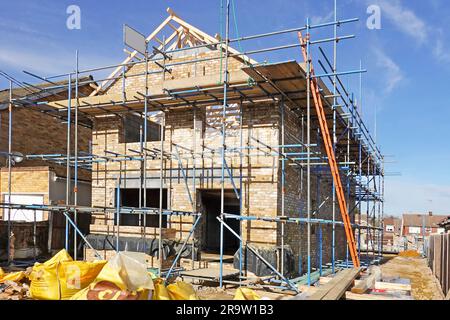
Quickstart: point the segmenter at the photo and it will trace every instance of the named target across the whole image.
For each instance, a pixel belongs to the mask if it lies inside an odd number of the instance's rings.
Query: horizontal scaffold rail
[[[309,223],[313,224],[332,225],[332,224],[344,226],[344,223],[341,221],[337,221],[322,219],[311,219],[303,218],[283,217],[280,216],[276,217],[270,217],[248,216],[243,216],[232,214],[225,213],[224,216],[225,219],[234,219],[244,221],[261,221],[283,223],[287,223],[304,224]],[[382,228],[370,226],[355,224],[351,224],[353,228],[362,229],[383,230]]]
[[[4,208],[18,210],[25,210],[48,211],[56,211],[74,213],[74,212],[93,213],[117,213],[117,208],[107,207],[94,207],[72,206],[68,206],[60,205],[62,206],[42,205],[14,204],[5,203],[0,203],[0,208]],[[136,214],[159,215],[160,213],[160,208],[144,208],[124,207],[120,207],[120,214]],[[161,213],[162,215],[171,216],[201,216],[201,213],[197,212],[182,211],[170,210],[163,210]]]

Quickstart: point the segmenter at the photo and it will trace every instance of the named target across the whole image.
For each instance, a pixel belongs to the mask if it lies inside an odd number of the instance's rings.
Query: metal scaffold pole
[[[117,177],[116,199],[116,252],[120,252],[120,224],[121,204],[121,173],[120,171],[118,179]]]
[[[148,45],[146,43],[145,58],[145,89],[144,112],[143,135],[143,150],[141,150],[143,155],[143,207],[147,209],[147,158],[148,156],[147,151],[148,129],[148,104],[149,86],[148,88],[149,73],[148,68],[149,68]],[[147,215],[148,214],[144,213],[143,218],[143,249],[146,253],[146,243],[147,221]]]
[[[158,252],[159,268],[158,272],[161,276],[161,271],[163,267],[163,260],[162,229],[162,225],[163,221],[162,217],[163,207],[163,191],[164,179],[163,181],[164,175],[164,145],[165,123],[165,113],[161,110],[160,129],[160,174],[159,180],[160,178],[159,203],[159,219]],[[165,79],[165,70],[166,58],[165,54],[166,48],[166,40],[164,36],[162,45],[163,59],[164,57],[163,64],[163,82]]]
[[[370,156],[368,156],[367,163],[367,170],[366,177],[367,181],[366,210],[366,223],[368,227],[370,224],[370,217],[369,219],[370,213],[370,192],[369,194],[370,186]],[[368,266],[370,263],[369,250],[369,246],[370,230],[366,228],[366,261]]]
[[[347,206],[347,212],[351,213],[350,212],[350,191],[351,193],[350,186],[350,175],[351,173],[348,165],[348,169],[346,174],[347,200],[346,204]],[[347,124],[347,145],[346,162],[350,164],[350,136],[351,124],[350,119],[348,119]],[[349,263],[349,245],[347,242],[346,249],[346,263],[348,269]],[[353,101],[355,100],[353,99],[352,98],[352,103],[350,106],[351,110],[350,110],[353,115],[354,104]],[[353,228],[352,231],[353,233]]]
[[[357,179],[359,192],[361,193],[362,187],[362,142],[361,138],[359,138],[358,149],[358,168],[359,166],[358,173],[358,181]],[[358,224],[361,225],[362,213],[362,199],[360,194],[358,200],[357,198],[359,210],[358,215]],[[361,255],[361,228],[359,228],[358,231],[358,252],[359,258]]]
[[[335,41],[333,43],[333,99],[333,149],[335,153],[337,140],[336,133],[336,119],[337,97],[337,41],[337,24],[333,24]],[[336,219],[336,196],[335,183],[332,179],[332,218],[333,222],[332,229],[332,258],[331,256],[332,264],[332,273],[335,273],[336,247],[336,227],[335,223]],[[334,0],[334,21],[337,21],[337,0]]]
[[[239,153],[239,173],[240,177],[239,182],[239,210],[241,216],[244,214],[243,205],[244,204],[243,199],[243,149],[242,151],[243,143],[243,111],[242,100],[239,105],[240,109],[239,133],[240,147],[241,149]],[[239,281],[241,284],[243,274],[242,270],[243,266],[243,242],[242,237],[239,242]],[[239,234],[242,235],[243,227],[242,228],[242,221],[239,225]]]
[[[384,223],[384,206],[385,200],[384,196],[385,192],[385,160],[384,155],[381,159],[381,177],[382,181],[381,192],[381,207],[382,205],[381,212],[382,229],[381,232],[381,241],[383,247],[384,237],[385,226]]]
[[[282,155],[281,164],[282,165],[281,172],[281,216],[285,218],[285,201],[286,175],[285,160],[286,162],[285,155],[285,113],[284,98],[282,98],[281,103],[281,144],[282,146],[281,151]],[[281,223],[281,273],[284,277],[285,272],[284,271],[284,246],[285,228],[285,224]]]
[[[310,45],[310,29],[309,18],[307,18],[306,27],[306,54],[307,62],[306,60],[307,68],[306,72],[307,84],[307,221],[308,219],[307,228],[307,283],[309,287],[311,284],[311,226],[310,220],[311,218],[311,78],[311,68]]]
[[[12,132],[13,110],[13,103],[12,101],[13,97],[12,93],[13,87],[11,80],[9,83],[9,94],[8,117],[8,203],[12,204],[11,203],[12,187]],[[9,206],[8,211],[8,236],[7,234],[8,242],[8,246],[7,250],[8,254],[8,265],[13,262],[13,258],[11,255],[11,244],[12,233],[11,210],[11,206]]]
[[[361,125],[360,121],[357,121],[358,127],[358,171],[357,186],[361,191],[362,183],[362,142]],[[363,98],[362,87],[362,72],[359,75],[359,91],[360,95],[359,102],[359,112],[362,117]],[[361,225],[362,205],[362,198],[357,199],[358,203],[358,224]],[[358,230],[358,255],[360,259],[361,253],[361,227]],[[362,62],[360,59],[360,69],[362,69]]]
[[[71,173],[70,169],[71,147],[71,108],[72,100],[71,102],[72,94],[72,73],[69,74],[68,91],[68,98],[67,121],[67,158],[66,163],[67,161],[66,168],[66,206],[70,206],[71,182]],[[65,249],[69,251],[69,222],[66,216],[65,225]]]
[[[161,141],[160,148],[160,184],[159,207],[159,230],[158,253],[159,264],[160,262],[159,274],[161,274],[162,265],[163,261],[163,255],[162,250],[163,252],[162,239],[162,224],[163,200],[164,168],[164,140],[165,116],[164,112],[161,112],[160,129],[160,137]]]
[[[197,109],[194,104],[193,109],[193,148],[192,152],[193,168],[192,180],[193,186],[193,196],[192,211],[193,215],[196,212],[197,208],[197,190],[196,181],[197,179],[196,174],[197,176],[196,167],[196,161],[197,139]],[[191,268],[194,269],[194,252],[195,240],[195,236],[192,237],[191,250]],[[193,224],[195,221],[194,219]]]
[[[228,66],[229,42],[230,6],[230,0],[227,0],[226,5],[226,11],[225,34],[225,52],[224,65],[225,63],[224,72],[224,81],[223,85],[224,89],[224,93],[222,111],[222,137],[221,160],[221,195],[220,216],[223,222],[224,213],[225,180],[226,142],[226,118],[228,85]],[[219,284],[222,289],[223,285],[223,258],[224,250],[223,246],[224,236],[224,227],[222,221],[220,224],[220,269]]]
[[[75,82],[75,114],[74,137],[74,159],[75,163],[74,174],[74,186],[73,190],[74,194],[74,205],[77,206],[78,204],[78,116],[79,82],[79,54],[77,49],[76,51],[76,74],[75,72],[76,77]],[[74,260],[77,260],[78,250],[77,240],[78,236],[77,232],[74,232]],[[74,223],[78,225],[78,214],[76,209],[74,215]]]

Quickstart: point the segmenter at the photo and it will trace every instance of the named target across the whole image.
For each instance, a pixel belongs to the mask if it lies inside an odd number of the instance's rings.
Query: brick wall
[[[285,167],[285,215],[289,217],[307,218],[307,171],[306,166],[293,165],[293,161],[287,161]],[[330,175],[328,166],[322,167],[322,171],[314,164],[311,168],[310,190],[311,198],[311,213],[313,219],[319,219],[332,220],[333,215],[332,188],[332,179]],[[312,267],[317,267],[320,262],[320,251],[322,254],[322,264],[330,263],[332,259],[332,225],[317,225],[311,224],[311,261]],[[294,253],[296,260],[296,271],[301,270],[305,271],[307,267],[307,224],[296,225],[288,222],[285,226],[284,244],[290,246]],[[287,106],[284,110],[285,136],[285,144],[299,144],[299,140],[306,144],[306,123],[301,121]],[[336,226],[335,233],[335,259],[344,259],[346,255],[346,240],[343,226]],[[321,141],[320,132],[312,132],[311,133],[311,143],[320,145],[317,147],[312,147],[311,151],[314,152],[320,149],[322,154],[326,154]],[[281,216],[282,189],[281,178],[281,162],[279,169],[280,183],[278,190],[279,211]],[[289,148],[284,152],[307,152],[306,148]],[[337,199],[335,215],[337,221],[342,221]],[[278,224],[278,245],[281,245],[281,224]],[[346,182],[344,175],[340,175],[344,186]],[[349,199],[351,209],[355,199]],[[297,163],[306,163],[306,160],[298,160]],[[297,155],[298,158],[306,158],[306,156]],[[317,160],[312,160],[311,163],[317,163]],[[280,132],[280,146],[282,141]],[[280,106],[279,113],[283,112]],[[312,123],[313,128],[318,126]]]
[[[193,78],[203,76],[217,76],[217,81],[219,85],[224,78],[219,74],[223,73],[225,61],[218,50],[199,49],[194,50],[189,50],[179,53],[171,60],[166,60],[166,64],[176,64],[182,62],[205,59],[211,60],[181,64],[167,67],[171,69],[171,73],[167,73],[163,76],[161,67],[154,62],[149,62],[148,71],[152,73],[148,77],[148,83],[151,93],[151,87],[162,84],[165,80],[182,79]],[[126,72],[125,83],[125,89],[128,91],[138,91],[145,92],[145,77],[141,76],[145,71],[145,64],[141,63],[133,66]],[[122,93],[124,84],[122,76],[108,89],[108,94],[115,94]],[[229,72],[240,70],[243,64],[239,59],[233,58],[229,58],[228,63],[228,68]],[[162,64],[162,60],[157,62]]]
[[[11,176],[11,192],[17,194],[30,194],[43,195],[45,204],[49,204],[49,173],[50,175],[49,167],[30,167],[26,168],[13,168]],[[2,202],[6,202],[6,196],[8,192],[8,179],[9,177],[7,168],[2,168],[0,172],[0,193]],[[0,209],[0,220],[3,219],[3,209]],[[44,220],[48,218],[48,213],[44,211]]]
[[[65,155],[67,152],[67,125],[63,123],[61,119],[56,118],[37,111],[29,107],[14,107],[12,114],[12,152],[20,152],[25,155],[42,154],[61,154]],[[0,151],[8,152],[8,122],[9,124],[8,110],[0,111]],[[40,160],[26,160],[14,166],[19,167],[52,166],[56,172],[58,176],[66,176],[66,167]],[[91,129],[79,126],[78,131],[78,150],[88,152],[92,133]],[[44,99],[48,101],[62,100],[66,95],[66,92]],[[90,173],[84,170],[80,169],[79,174],[80,179],[90,180]],[[74,150],[74,124],[71,127],[71,150]],[[0,167],[7,167],[7,158],[0,158]],[[81,94],[87,94],[92,91],[85,88],[80,89]]]
[[[196,110],[197,125],[200,127],[196,134],[196,142],[194,146],[193,110],[176,111],[167,112],[166,119],[164,151],[176,154],[175,144],[181,146],[178,150],[184,169],[190,177],[188,184],[193,199],[199,198],[193,189],[193,163],[185,148],[199,152],[203,151],[206,156],[202,159],[196,159],[197,176],[196,189],[220,189],[220,181],[221,157],[218,149],[221,145],[221,137],[218,131],[205,127],[206,115],[205,108]],[[247,215],[277,216],[277,158],[261,154],[255,157],[244,157],[243,186],[243,213]],[[95,164],[93,174],[93,205],[102,206],[114,206],[115,191],[120,171],[124,180],[140,175],[140,161],[128,161],[123,163],[111,162]],[[245,106],[243,120],[243,137],[244,145],[256,145],[250,137],[258,139],[269,145],[276,145],[278,141],[278,131],[275,125],[278,117],[273,111],[274,105]],[[94,154],[106,155],[105,150],[136,156],[130,150],[139,150],[139,143],[122,143],[123,127],[121,119],[116,116],[109,116],[96,119],[93,137]],[[185,211],[192,211],[192,206],[190,202],[177,160],[173,158],[164,162],[165,176],[165,185],[169,190],[169,209]],[[253,243],[260,244],[276,244],[276,225],[271,223],[251,222],[243,224],[243,237]],[[177,229],[179,238],[186,236],[192,224],[192,217],[173,217],[169,222],[169,227]],[[227,148],[239,147],[240,143],[239,130],[230,129],[226,140]],[[152,177],[159,177],[160,167],[160,160],[148,160],[147,165],[147,176]],[[239,155],[230,153],[227,157],[227,164],[236,175],[239,171]],[[95,223],[113,224],[113,216],[106,217],[99,215]],[[148,142],[147,148],[160,148],[160,142]],[[233,189],[230,179],[225,180],[225,189]],[[209,148],[216,149],[215,155],[211,156]],[[159,188],[159,182],[152,187]],[[197,209],[202,210],[200,202]]]
[[[274,146],[281,144],[281,122],[279,105],[275,103],[260,103],[242,106],[243,146],[257,149],[243,149],[242,215],[274,217],[281,214],[281,163],[278,156],[263,154],[273,152],[254,141],[257,139],[267,145]],[[220,189],[220,178],[210,178],[221,169],[220,147],[222,143],[220,133],[206,125],[211,121],[205,107],[196,109],[197,129],[194,133],[194,111],[192,108],[166,111],[166,120],[164,148],[166,152],[177,153],[174,144],[199,152],[204,152],[204,157],[196,160],[197,175],[200,170],[202,175],[196,180],[196,189]],[[104,206],[114,206],[115,190],[120,172],[121,178],[125,180],[138,176],[140,172],[140,161],[128,161],[121,164],[115,162],[99,163],[94,166],[93,179],[93,205]],[[135,155],[129,149],[140,150],[139,143],[123,143],[123,123],[117,115],[97,117],[93,134],[93,153],[101,155],[107,150],[122,154]],[[292,166],[286,163],[286,181],[285,214],[291,217],[306,217],[306,169]],[[171,159],[164,161],[165,178],[164,187],[168,189],[168,207],[174,210],[192,211],[192,206],[188,199],[186,188],[176,158]],[[332,219],[331,182],[330,174],[320,175],[313,168],[311,178],[311,207],[315,218]],[[281,226],[276,223],[257,221],[242,222],[242,238],[257,246],[275,246],[281,244]],[[296,269],[305,271],[307,258],[307,233],[305,224],[298,225],[286,224],[284,243],[292,248],[296,261]],[[220,60],[189,64],[173,67],[172,74],[165,74],[166,79],[194,78],[198,76],[209,75],[216,76],[220,81]],[[312,226],[311,242],[312,265],[316,267],[320,248],[318,238],[321,229],[323,264],[331,261],[332,226]],[[306,128],[296,116],[286,108],[285,114],[286,144],[297,144],[299,140],[306,141]],[[187,183],[193,199],[197,200],[197,211],[202,211],[202,205],[197,193],[193,189],[192,173],[193,161],[184,149],[179,148],[180,155],[188,158],[181,160],[189,178]],[[144,77],[131,77],[131,75],[143,72],[145,67],[141,64],[130,69],[127,74],[126,90],[143,90],[145,82]],[[170,218],[168,227],[177,230],[177,237],[184,238],[192,225],[192,217]],[[238,147],[240,143],[240,134],[229,115],[226,144],[227,148]],[[341,226],[336,226],[336,258],[341,259],[345,258],[346,246],[345,233]],[[148,160],[147,165],[148,176],[158,179],[160,170],[160,160]],[[238,175],[240,163],[239,155],[228,153],[226,158],[228,166]],[[92,222],[96,224],[114,224],[113,216],[96,215]],[[163,74],[149,75],[149,87],[163,83]],[[121,93],[123,84],[120,79],[111,88],[108,93]],[[242,67],[242,62],[230,58],[230,70],[237,70]],[[312,132],[312,144],[320,141],[320,133]],[[146,148],[160,148],[160,142],[148,142]],[[196,57],[210,57],[218,52],[201,52]],[[202,223],[194,235],[201,241]],[[232,189],[232,184],[226,178],[225,189]],[[339,209],[336,203],[336,219],[341,220]],[[175,59],[170,63],[192,58],[192,56]],[[149,70],[161,70],[156,65],[150,64]],[[159,182],[148,187],[159,188]],[[216,150],[215,154],[210,155],[210,148]],[[329,198],[319,210],[319,205]],[[349,204],[354,203],[354,199],[350,199]],[[299,152],[298,148],[290,151]]]

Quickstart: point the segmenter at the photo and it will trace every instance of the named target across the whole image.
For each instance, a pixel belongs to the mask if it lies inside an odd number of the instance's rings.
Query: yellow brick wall
[[[207,178],[208,170],[221,168],[220,151],[211,157],[204,146],[218,150],[222,143],[220,135],[212,130],[205,130],[206,113],[204,108],[197,108],[196,117],[202,124],[203,132],[194,133],[193,124],[194,113],[192,109],[166,111],[166,121],[164,151],[176,152],[173,143],[198,152],[205,152],[205,158],[195,160],[197,170],[203,170],[207,174],[201,179],[197,179],[196,185],[197,189],[220,189],[220,179]],[[257,150],[244,150],[243,166],[243,215],[249,215],[274,217],[281,214],[281,168],[279,156],[262,155],[246,157]],[[249,137],[255,138],[270,146],[281,145],[280,112],[279,105],[275,103],[259,103],[243,106],[243,145],[257,147],[265,151],[269,151]],[[117,163],[110,162],[94,166],[93,179],[93,205],[110,206],[114,204],[114,190],[117,183],[118,172],[122,171],[122,179],[128,174],[139,174],[140,163],[136,161],[128,161],[121,166]],[[122,144],[123,124],[115,115],[96,119],[93,137],[94,153],[102,155],[105,149],[122,154],[136,155],[128,149],[139,150],[139,143]],[[286,195],[285,200],[287,216],[306,218],[306,169],[302,173],[296,167],[286,164]],[[151,74],[148,81],[150,93],[153,86],[162,84],[166,79],[185,79],[208,75],[217,77],[219,84],[221,79],[220,71],[224,71],[219,59],[171,67],[173,74]],[[276,223],[257,221],[242,222],[242,235],[243,239],[257,245],[272,246],[281,244],[281,225]],[[173,159],[164,161],[164,170],[175,169],[171,173],[166,170],[166,176],[173,175],[179,178],[165,181],[169,186],[169,209],[192,211],[181,174],[174,171],[178,168],[177,160]],[[316,218],[331,219],[332,213],[331,201],[327,200],[325,205],[318,209],[319,204],[332,195],[330,177],[319,177],[313,173],[311,180],[311,211],[317,211]],[[305,267],[307,254],[306,245],[306,225],[287,224],[285,230],[285,244],[290,246],[294,252],[296,269],[300,263]],[[319,234],[322,230],[322,244],[323,264],[331,261],[331,226],[313,227],[311,240],[312,264],[316,267],[319,251]],[[285,144],[297,144],[299,140],[306,140],[306,127],[302,128],[302,123],[295,114],[286,108],[285,121],[287,139]],[[143,76],[133,78],[132,75],[144,72],[144,65],[140,64],[128,70],[125,82],[126,90],[134,90],[141,91],[145,89],[145,80]],[[192,217],[172,218],[169,222],[169,227],[176,229],[178,237],[182,238],[186,236],[192,224]],[[345,235],[342,227],[338,226],[336,230],[336,258],[344,258],[346,246]],[[219,56],[217,50],[190,56],[180,57],[167,63]],[[228,129],[226,143],[228,148],[240,146],[239,132]],[[149,176],[159,176],[160,160],[147,162],[147,171]],[[240,163],[238,154],[227,154],[227,165],[237,171]],[[123,81],[120,79],[109,89],[108,93],[122,93]],[[106,217],[99,214],[94,223],[105,224],[113,224],[112,216]],[[231,58],[229,70],[234,71],[241,69],[243,65],[241,61]],[[193,167],[191,158],[182,162],[185,169]],[[160,148],[160,142],[149,142],[146,148]],[[320,142],[320,135],[312,132],[312,143]],[[188,179],[188,185],[194,198],[198,196],[193,190],[192,179]],[[150,62],[149,71],[161,70],[161,68]],[[232,184],[226,178],[225,189],[232,189]],[[337,205],[336,220],[342,220]],[[195,233],[196,237],[201,237],[201,229]],[[350,198],[349,203],[354,203],[354,199]],[[194,134],[197,139],[194,146]],[[319,147],[324,154],[323,146]]]
[[[49,204],[49,176],[50,172],[48,167],[31,167],[29,168],[13,168],[11,176],[11,192],[14,194],[22,194],[24,195],[29,194],[44,195],[44,204]],[[7,168],[3,168],[0,172],[0,182],[1,180],[0,190],[2,202],[6,202],[6,196],[9,190],[8,184],[9,177]],[[0,219],[3,219],[3,210],[0,208]],[[48,214],[44,211],[44,220],[47,220]]]
[[[12,152],[20,152],[25,155],[58,154],[66,155],[67,151],[67,125],[62,123],[62,120],[42,113],[29,108],[19,107],[13,109],[12,132]],[[4,151],[8,151],[8,111],[0,111],[0,150]],[[25,159],[23,162],[15,164],[15,167],[48,166],[53,166],[59,176],[66,176],[66,167],[41,160],[29,160]],[[88,152],[92,133],[91,129],[79,126],[78,131],[78,150]],[[90,180],[90,173],[85,170],[79,169],[79,178],[85,180]],[[74,150],[74,124],[71,127],[71,150]],[[0,167],[6,167],[6,161],[3,157],[0,162]]]
[[[243,185],[243,213],[247,215],[272,216],[277,216],[277,189],[278,173],[276,169],[277,163],[277,157],[262,155],[243,158],[243,176],[245,177]],[[139,173],[140,161],[127,161],[121,165],[116,162],[101,163],[94,165],[93,178],[93,205],[102,206],[113,206],[118,174],[121,169],[123,180],[127,175]],[[275,124],[279,116],[273,117],[273,104],[263,105],[244,107],[243,126],[243,137],[244,145],[255,146],[255,142],[250,137],[258,139],[269,145],[278,145],[278,130]],[[121,120],[116,117],[104,117],[96,120],[93,136],[93,148],[95,154],[103,155],[105,150],[116,152],[121,154],[136,155],[128,149],[139,150],[139,143],[120,143],[123,132]],[[193,110],[177,111],[167,112],[164,150],[175,153],[174,144],[190,149],[194,149]],[[174,210],[191,211],[192,207],[189,201],[183,179],[178,171],[178,163],[176,159],[165,160],[164,169],[173,168],[172,174],[181,179],[166,180],[169,185],[169,207]],[[276,244],[276,223],[244,223],[243,237],[253,243],[264,244]],[[208,131],[202,134],[197,132],[196,151],[209,153],[208,149],[202,149],[203,144],[209,148],[217,149],[221,146],[221,136],[214,131]],[[215,169],[220,171],[221,165],[220,152],[217,150],[213,157],[207,156],[203,159],[196,159],[196,167],[198,171]],[[169,227],[176,229],[178,237],[184,238],[192,225],[192,217],[179,218],[173,217],[169,222]],[[206,172],[204,177],[197,180],[196,185],[197,189],[220,189],[220,179],[211,179]],[[228,148],[239,147],[240,140],[238,130],[230,130],[226,142]],[[147,164],[148,176],[155,175],[159,176],[160,160],[149,160]],[[237,153],[227,155],[227,162],[229,167],[238,172],[239,168],[239,157]],[[183,159],[184,170],[193,169],[192,160]],[[205,117],[205,109],[197,109],[197,119],[204,121]],[[100,216],[97,221],[104,223],[113,224],[112,215],[106,220]],[[160,142],[148,142],[147,148],[160,148]],[[197,196],[193,190],[192,179],[188,179],[188,183],[193,199]],[[230,180],[226,179],[224,188],[233,189]],[[186,157],[186,151],[179,149],[181,156]],[[165,175],[170,175],[168,170]]]
[[[160,85],[166,80],[193,78],[203,76],[217,76],[218,83],[222,82],[224,77],[219,74],[224,71],[225,59],[221,58],[221,52],[213,49],[212,51],[199,53],[193,55],[189,52],[185,52],[182,55],[171,60],[166,60],[166,64],[176,64],[182,62],[215,58],[215,59],[169,66],[166,68],[171,69],[171,73],[162,74],[162,69],[154,62],[149,63],[148,71],[153,74],[149,74],[148,83],[151,93],[151,87],[155,85]],[[127,91],[139,91],[144,92],[145,88],[145,76],[139,76],[145,72],[145,64],[141,63],[133,66],[126,72],[125,87]],[[123,78],[119,77],[117,81],[107,90],[107,94],[115,94],[122,93],[123,87]],[[228,68],[229,72],[240,70],[244,64],[238,59],[231,57],[228,61]],[[163,64],[161,60],[157,62]]]

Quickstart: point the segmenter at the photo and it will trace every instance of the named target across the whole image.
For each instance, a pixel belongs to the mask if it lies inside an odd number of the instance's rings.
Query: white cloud
[[[384,52],[378,48],[374,48],[373,50],[375,54],[376,58],[376,65],[382,68],[382,73],[385,79],[385,92],[390,93],[404,80],[404,76],[402,71],[400,67]]]
[[[426,23],[420,18],[411,10],[403,6],[399,0],[379,0],[379,4],[382,10],[382,15],[384,15],[401,31],[415,40],[420,44],[425,43],[429,33]]]
[[[328,14],[320,16],[313,16],[311,19],[311,20],[310,24],[314,25],[317,24],[321,24],[331,22],[334,20],[334,10],[333,10],[328,13]]]
[[[436,36],[435,45],[433,49],[433,54],[435,57],[439,62],[450,63],[450,50],[446,49],[444,41],[444,33],[441,29],[437,29],[436,32]]]
[[[0,47],[0,63],[1,69],[14,69],[18,71],[28,71],[44,77],[59,74],[67,73],[75,70],[75,52],[67,49],[53,50],[49,51],[44,48],[35,48],[26,50],[13,47]],[[91,68],[111,65],[116,64],[118,60],[112,55],[107,57],[91,53],[88,54],[80,53],[80,69],[85,70]],[[110,70],[95,72],[95,78],[100,78],[105,76],[112,71]]]
[[[445,32],[441,29],[433,26],[418,16],[415,12],[408,8],[399,0],[377,0],[382,10],[382,17],[385,16],[402,32],[413,39],[418,44],[422,46],[428,43],[434,44],[432,52],[433,56],[440,62],[450,63],[450,49],[447,48],[445,42]],[[441,2],[436,0],[430,4],[436,11],[441,4]],[[372,0],[367,0],[367,3],[372,3]]]
[[[53,53],[51,55],[45,51],[30,51],[25,48],[20,49],[18,48],[12,48],[0,47],[0,61],[2,65],[21,70],[25,70],[45,75],[57,73],[64,71],[71,71],[73,68],[73,62],[70,66],[65,59],[61,59]]]

